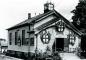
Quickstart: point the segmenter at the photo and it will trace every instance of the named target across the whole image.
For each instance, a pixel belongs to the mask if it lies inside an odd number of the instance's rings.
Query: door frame
[[[63,39],[63,49],[61,51],[65,50],[64,49],[64,38],[60,38],[55,38],[55,40],[52,46],[52,50],[57,51],[58,51],[57,48],[57,39],[59,40],[62,39],[61,42]]]

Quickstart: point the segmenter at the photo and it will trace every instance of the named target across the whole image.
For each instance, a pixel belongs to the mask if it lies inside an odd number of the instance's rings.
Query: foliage
[[[79,4],[75,7],[77,8],[75,9],[71,12],[75,14],[72,16],[73,22],[73,23],[77,29],[78,27],[79,30],[84,29],[86,28],[85,24],[86,26],[86,2],[82,1],[84,2],[77,3]]]

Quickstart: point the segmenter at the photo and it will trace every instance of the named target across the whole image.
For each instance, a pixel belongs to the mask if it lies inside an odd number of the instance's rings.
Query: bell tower
[[[44,6],[44,13],[48,12],[49,11],[54,10],[54,4],[50,3],[45,3]]]

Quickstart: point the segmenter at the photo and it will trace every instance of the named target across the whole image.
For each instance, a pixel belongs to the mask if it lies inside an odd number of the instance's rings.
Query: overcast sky
[[[7,35],[7,30],[6,29],[16,24],[20,23],[20,22],[25,20],[25,18],[26,20],[29,12],[30,14],[31,12],[32,16],[35,16],[35,12],[38,16],[39,13],[43,13],[44,7],[44,5],[43,7],[44,3],[48,2],[46,1],[50,2],[51,1],[53,4],[54,2],[55,8],[56,12],[57,11],[69,20],[71,19],[72,14],[69,12],[71,11],[76,8],[74,7],[78,4],[78,0],[5,0],[0,0],[0,38],[5,38],[6,40],[8,36]]]

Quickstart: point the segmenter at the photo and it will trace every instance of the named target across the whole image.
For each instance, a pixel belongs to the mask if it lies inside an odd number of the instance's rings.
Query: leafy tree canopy
[[[72,16],[73,22],[73,23],[77,29],[78,28],[80,30],[84,29],[85,31],[86,29],[86,2],[82,1],[84,2],[79,2],[75,9],[72,11],[71,12],[75,15]]]

